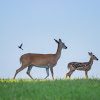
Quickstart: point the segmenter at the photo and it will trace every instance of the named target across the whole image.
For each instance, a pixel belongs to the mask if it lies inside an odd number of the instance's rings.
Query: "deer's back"
[[[39,54],[30,53],[22,55],[20,59],[22,63],[27,62],[30,64],[34,65],[45,66],[46,66],[53,61],[54,57],[54,54]]]
[[[71,65],[74,69],[81,70],[89,70],[90,68],[89,63],[87,62],[80,63],[78,62],[72,62],[68,64],[69,69]]]

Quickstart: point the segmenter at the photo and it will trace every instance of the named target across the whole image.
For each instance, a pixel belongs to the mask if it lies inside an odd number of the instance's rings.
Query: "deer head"
[[[58,43],[59,46],[64,49],[67,49],[67,46],[63,43],[61,39],[59,39],[59,41],[55,39],[54,39],[56,43]]]
[[[100,60],[94,55],[93,55],[92,51],[90,54],[88,51],[88,53],[93,59],[94,60]]]

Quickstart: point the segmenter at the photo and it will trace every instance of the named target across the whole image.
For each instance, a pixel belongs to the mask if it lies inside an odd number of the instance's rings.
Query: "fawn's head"
[[[67,49],[67,46],[63,43],[61,39],[60,38],[58,42],[56,39],[54,39],[56,43],[58,43],[59,46],[64,49]]]
[[[91,53],[87,53],[94,59],[92,60],[99,60],[95,55],[94,56],[92,52]]]

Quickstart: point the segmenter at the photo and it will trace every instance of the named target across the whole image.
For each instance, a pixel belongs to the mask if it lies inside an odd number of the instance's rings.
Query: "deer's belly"
[[[83,67],[78,67],[77,70],[85,70],[85,68]]]
[[[49,68],[49,66],[44,66],[34,65],[35,67],[44,68]]]
[[[88,66],[84,66],[82,67],[78,67],[75,69],[80,70],[84,70],[85,72],[85,70],[89,71],[91,68]]]

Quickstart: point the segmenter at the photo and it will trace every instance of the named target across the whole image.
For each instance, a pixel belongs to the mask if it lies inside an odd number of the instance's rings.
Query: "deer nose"
[[[67,47],[64,48],[67,49]]]

